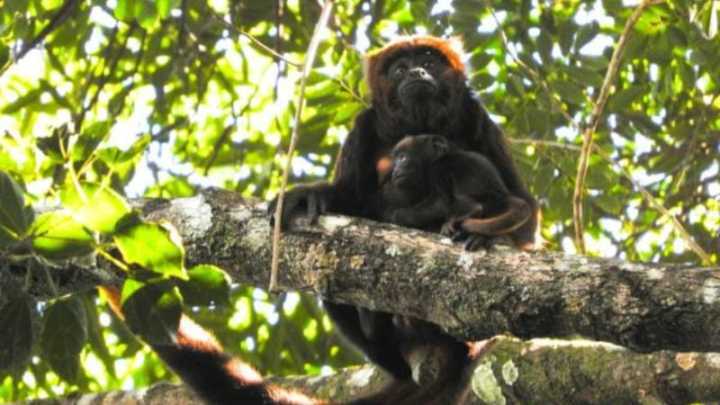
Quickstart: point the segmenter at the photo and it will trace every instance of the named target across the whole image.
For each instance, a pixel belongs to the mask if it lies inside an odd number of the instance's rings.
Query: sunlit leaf
[[[80,190],[73,184],[67,184],[61,193],[61,199],[64,207],[70,210],[77,221],[88,228],[94,231],[106,233],[110,233],[114,230],[117,223],[121,218],[130,212],[130,208],[123,198],[112,189],[95,184],[84,183],[80,186]]]
[[[24,199],[22,190],[19,186],[7,173],[0,171],[0,248],[12,241],[17,241],[24,234],[32,220],[32,211],[26,211],[25,206]]]
[[[41,255],[53,259],[62,259],[86,254],[92,251],[94,242],[93,235],[81,224],[75,220],[69,212],[63,211],[54,211],[41,214],[36,219],[29,230],[32,240],[32,246],[35,251]]]
[[[189,305],[202,306],[207,306],[212,304],[225,305],[228,303],[230,278],[224,271],[217,267],[210,265],[198,265],[188,271],[189,280],[180,283],[180,289],[185,303]]]
[[[176,8],[180,4],[180,0],[157,0],[157,7],[158,13],[160,18],[166,18],[169,16],[171,9]]]
[[[177,233],[172,226],[142,222],[135,218],[126,218],[126,220],[119,224],[114,235],[114,239],[126,262],[137,264],[150,271],[170,277],[170,276],[187,279],[184,267],[184,249]]]
[[[44,90],[40,88],[36,88],[31,90],[10,104],[6,105],[0,111],[4,114],[13,114],[30,105],[30,104],[37,103],[40,96],[43,91]]]

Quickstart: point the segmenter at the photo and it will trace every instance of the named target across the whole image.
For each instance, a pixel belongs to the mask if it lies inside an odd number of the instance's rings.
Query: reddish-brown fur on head
[[[454,37],[447,39],[431,36],[410,36],[396,39],[380,49],[369,53],[365,59],[365,75],[370,91],[375,91],[378,87],[379,79],[382,73],[384,62],[390,60],[398,53],[411,50],[418,47],[430,47],[440,52],[447,60],[452,69],[460,74],[465,79],[465,66],[462,60],[462,44],[460,40]]]

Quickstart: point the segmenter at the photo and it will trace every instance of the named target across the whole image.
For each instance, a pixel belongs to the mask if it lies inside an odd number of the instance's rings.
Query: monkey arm
[[[449,216],[451,212],[450,208],[451,204],[441,196],[436,195],[421,202],[413,206],[405,208],[392,209],[386,214],[391,222],[400,225],[423,229],[429,226],[441,223]]]
[[[318,216],[327,212],[331,212],[340,214],[362,216],[367,210],[367,202],[376,191],[378,182],[375,163],[376,151],[379,143],[374,127],[375,112],[371,109],[367,109],[357,116],[354,127],[348,135],[343,145],[335,167],[335,173],[333,182],[318,182],[296,186],[285,193],[281,218],[283,229],[285,229],[294,215],[305,210],[305,214],[310,218],[311,222],[315,222]],[[268,209],[268,214],[273,215],[277,205],[277,197],[270,202]]]

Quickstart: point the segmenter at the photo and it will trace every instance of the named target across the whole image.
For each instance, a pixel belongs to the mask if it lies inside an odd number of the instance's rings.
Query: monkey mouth
[[[416,180],[411,174],[402,173],[397,175],[393,175],[391,180],[394,186],[402,189],[407,188],[411,188],[415,184]]]
[[[401,94],[402,98],[414,98],[433,95],[437,92],[437,86],[433,82],[426,80],[420,79],[409,82],[404,85],[399,89]]]

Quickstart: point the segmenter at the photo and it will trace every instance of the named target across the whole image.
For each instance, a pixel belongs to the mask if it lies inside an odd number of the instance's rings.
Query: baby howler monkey
[[[483,245],[493,236],[506,235],[524,225],[532,215],[531,209],[527,202],[511,194],[494,165],[485,157],[478,153],[461,149],[442,136],[424,134],[404,137],[392,150],[388,163],[379,169],[380,192],[372,204],[377,217],[385,221],[433,232],[441,232],[456,239],[467,238],[466,247],[473,250]]]

